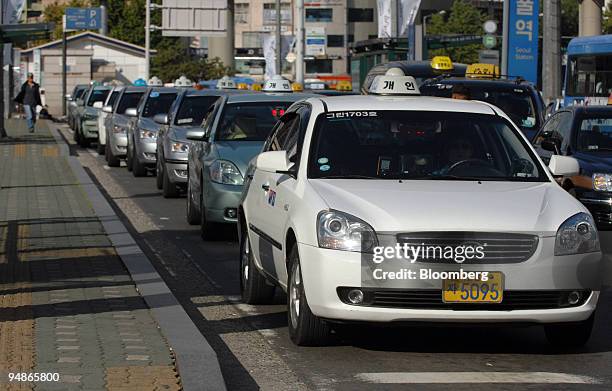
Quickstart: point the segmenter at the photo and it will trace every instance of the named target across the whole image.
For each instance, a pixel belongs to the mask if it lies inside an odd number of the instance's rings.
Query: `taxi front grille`
[[[360,306],[389,308],[406,309],[457,310],[481,310],[498,311],[552,309],[574,307],[584,304],[592,292],[588,290],[580,290],[580,299],[574,304],[570,305],[567,300],[571,290],[514,290],[504,291],[502,303],[445,303],[442,299],[442,291],[429,289],[425,290],[414,290],[362,288],[356,288],[362,290],[364,294],[364,302]],[[346,304],[351,304],[348,300],[348,293],[352,288],[343,288],[337,289],[339,298]]]
[[[510,233],[462,232],[416,232],[414,233],[401,233],[396,236],[397,242],[403,246],[405,244],[416,249],[421,248],[421,252],[415,261],[422,263],[454,263],[477,264],[504,264],[524,262],[532,256],[537,248],[539,238],[535,235]],[[467,252],[462,255],[456,250],[460,248],[476,248],[482,245],[482,255],[469,251],[472,259],[468,259]],[[449,258],[444,254],[454,254]],[[453,249],[451,253],[449,249]]]

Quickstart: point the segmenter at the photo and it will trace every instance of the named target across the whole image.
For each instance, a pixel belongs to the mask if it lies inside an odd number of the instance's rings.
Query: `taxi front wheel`
[[[288,288],[288,327],[291,340],[297,345],[302,346],[317,346],[326,345],[330,334],[330,328],[327,323],[312,313],[308,305],[304,289],[297,245],[294,244],[290,254],[290,270]]]
[[[594,312],[588,319],[580,322],[562,323],[557,324],[545,325],[544,328],[547,339],[550,344],[558,348],[571,349],[579,348],[586,344],[591,335],[594,322]]]

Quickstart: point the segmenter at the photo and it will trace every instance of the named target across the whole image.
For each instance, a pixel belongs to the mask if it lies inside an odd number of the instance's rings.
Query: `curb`
[[[94,212],[99,219],[118,255],[126,267],[140,294],[146,302],[175,355],[183,389],[187,391],[196,390],[226,391],[226,387],[216,353],[192,321],[125,226],[75,156],[70,156],[69,147],[57,130],[48,121],[46,125],[60,149],[60,155],[66,158],[79,183],[91,202]]]

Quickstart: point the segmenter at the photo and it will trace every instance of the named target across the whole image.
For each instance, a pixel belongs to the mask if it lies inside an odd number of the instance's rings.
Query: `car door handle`
[[[268,191],[270,187],[268,184],[262,184],[262,188],[264,191]]]

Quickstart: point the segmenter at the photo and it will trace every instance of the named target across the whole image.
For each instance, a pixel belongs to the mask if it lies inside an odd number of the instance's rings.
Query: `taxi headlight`
[[[377,237],[373,229],[370,225],[356,217],[346,213],[333,210],[326,210],[319,212],[317,220],[317,234],[319,247],[324,248],[347,251],[362,252],[368,253],[372,251],[374,247],[378,245]]]
[[[612,191],[612,174],[595,173],[592,175],[593,189],[597,191]]]
[[[150,139],[155,140],[157,137],[157,132],[154,131],[141,129],[139,132],[140,134],[140,138],[145,139]]]
[[[118,134],[126,134],[126,130],[122,127],[117,125],[114,125],[113,128],[113,133]]]
[[[209,169],[210,175],[212,181],[217,183],[235,185],[243,185],[243,177],[239,170],[232,162],[221,160],[215,160],[211,165]]]
[[[171,141],[171,151],[174,152],[178,152],[187,153],[189,150],[189,144],[187,143],[176,141]]]
[[[581,212],[571,217],[564,222],[557,231],[555,243],[555,256],[578,254],[600,251],[600,246],[598,238],[598,233],[594,223],[593,219],[589,214]]]

